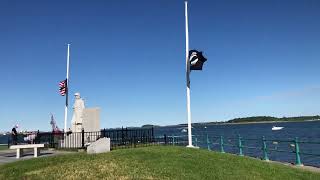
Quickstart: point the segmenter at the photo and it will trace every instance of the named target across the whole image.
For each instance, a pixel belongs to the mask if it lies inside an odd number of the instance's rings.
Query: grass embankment
[[[0,150],[4,150],[8,149],[8,146],[6,145],[0,145]]]
[[[190,149],[183,147],[169,147],[147,147],[141,148],[116,150],[109,153],[94,155],[88,155],[84,153],[80,153],[20,161],[0,166],[0,179],[96,179],[100,178],[105,179],[197,179],[195,180],[204,179],[266,179],[320,179],[320,174],[314,173],[293,168],[283,165],[265,162],[246,157],[240,157],[235,155],[212,152],[196,149]]]

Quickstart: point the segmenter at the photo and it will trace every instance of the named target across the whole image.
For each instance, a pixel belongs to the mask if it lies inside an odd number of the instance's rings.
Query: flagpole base
[[[199,149],[199,147],[198,146],[188,145],[185,147],[190,148]]]

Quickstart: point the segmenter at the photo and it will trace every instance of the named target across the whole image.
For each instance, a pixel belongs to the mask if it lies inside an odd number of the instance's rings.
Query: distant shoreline
[[[311,122],[320,121],[320,120],[303,120],[301,121],[265,121],[249,122],[233,122],[235,123],[231,122],[221,123],[222,124],[254,124],[269,123],[284,123],[299,122]]]
[[[264,121],[246,122],[208,122],[192,123],[192,126],[210,125],[232,125],[249,124],[263,124],[278,123],[282,123],[303,122],[314,122],[319,121],[320,123],[320,119],[316,119],[318,120],[311,120],[289,121]],[[179,124],[177,125],[159,126],[156,127],[185,127],[188,125],[186,124]]]

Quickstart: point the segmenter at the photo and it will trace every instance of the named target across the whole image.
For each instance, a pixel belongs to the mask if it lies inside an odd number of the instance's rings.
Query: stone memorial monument
[[[81,98],[80,93],[78,93],[78,92],[74,94],[75,98],[75,101],[73,105],[73,114],[71,122],[71,132],[65,136],[64,140],[65,141],[61,142],[61,147],[65,147],[66,148],[71,147],[75,148],[83,146],[82,145],[82,134],[81,136],[82,129],[86,132],[95,132],[93,133],[85,133],[84,136],[84,142],[86,143],[90,143],[94,142],[98,139],[99,139],[101,135],[100,122],[100,108],[97,107],[93,108],[87,108],[86,109],[84,100]]]
[[[85,108],[85,104],[83,99],[80,97],[80,93],[75,93],[75,101],[73,107],[73,114],[71,124],[71,131],[74,132],[81,132],[82,128],[86,132],[91,132],[100,131],[100,115],[99,117],[100,112],[100,108]]]
[[[97,132],[101,130],[100,125],[100,108],[96,107],[92,107],[94,108],[85,108],[83,114],[82,128],[83,128],[85,132]]]
[[[78,92],[74,94],[75,98],[75,101],[73,107],[73,114],[71,124],[71,131],[74,132],[81,132],[83,125],[82,127],[84,111],[85,107],[83,99],[80,96],[80,92],[79,94]]]

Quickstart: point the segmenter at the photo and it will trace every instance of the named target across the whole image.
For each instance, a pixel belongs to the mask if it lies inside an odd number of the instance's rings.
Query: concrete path
[[[282,164],[293,168],[302,169],[309,171],[316,172],[316,173],[320,173],[320,168],[311,166],[303,166],[305,165],[298,166],[288,163],[273,161],[269,161],[269,162],[277,164]]]
[[[265,162],[277,164],[285,165],[290,167],[293,168],[301,169],[313,172],[320,173],[320,169],[319,167],[307,166],[304,165],[298,166],[295,165],[290,163],[283,162],[268,160],[270,161],[264,161]],[[251,159],[259,160],[263,161],[263,160],[262,160],[259,158],[252,157],[248,156],[244,156]],[[230,154],[232,155],[237,156],[239,155],[234,154]]]
[[[295,165],[290,163],[284,162],[274,161],[270,160],[268,161],[263,161],[265,162],[277,164],[279,164],[291,167],[292,168],[301,169],[313,172],[320,173],[320,169],[319,167],[307,166],[304,165],[298,166]],[[249,158],[261,160],[262,159],[251,157],[249,157]]]
[[[24,150],[24,156],[19,159],[16,158],[16,150],[1,150],[0,153],[0,165],[7,163],[14,162],[16,161],[29,159],[34,158],[33,155],[33,149]],[[40,153],[39,157],[42,157],[51,156],[63,154],[74,153],[74,152],[61,151],[49,150],[41,150]]]

